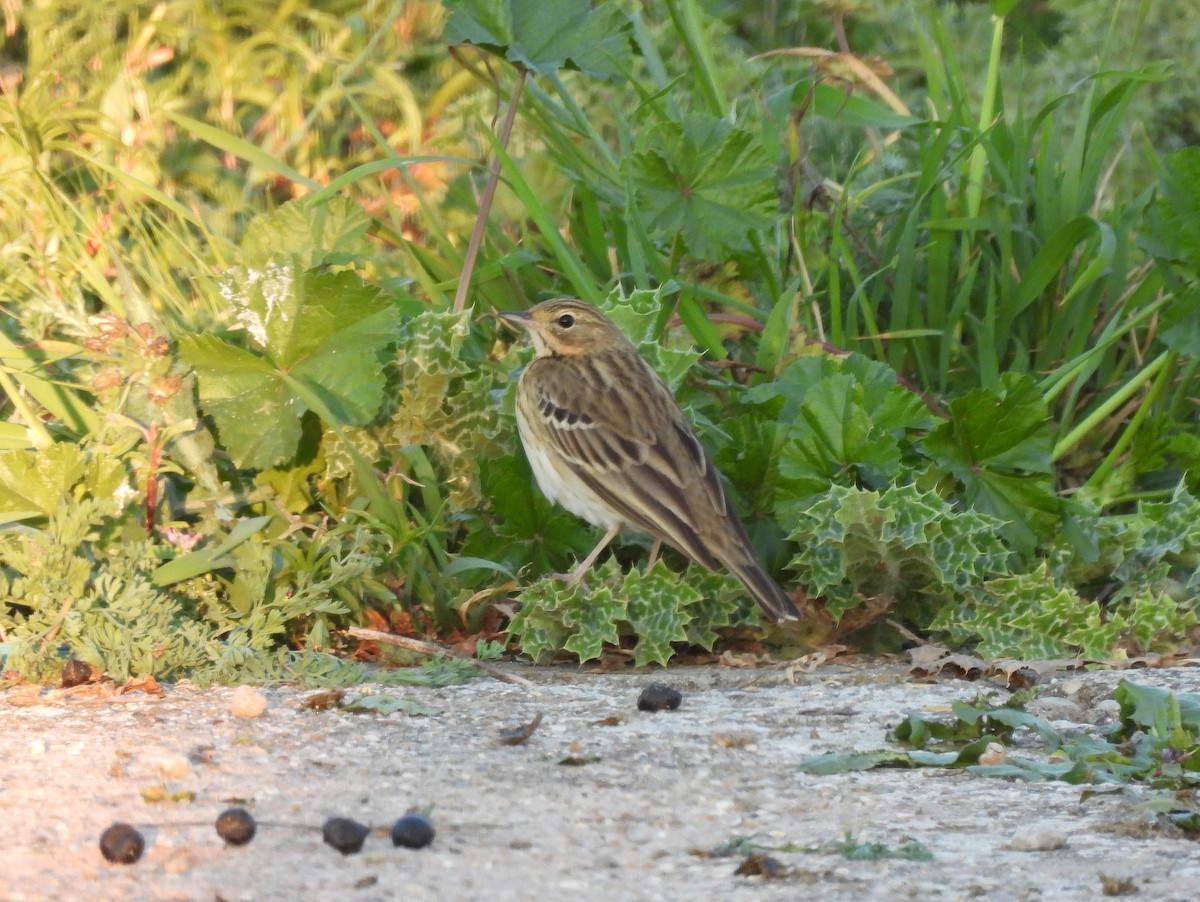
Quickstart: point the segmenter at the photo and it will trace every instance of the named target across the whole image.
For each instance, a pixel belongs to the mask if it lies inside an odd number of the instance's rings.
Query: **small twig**
[[[536,684],[526,679],[507,673],[494,665],[484,662],[465,654],[433,643],[368,628],[352,627],[346,630],[347,635],[362,640],[395,646],[426,655],[450,657],[469,662],[498,680],[516,685],[531,687]]]
[[[886,618],[885,622],[894,628],[906,639],[920,646],[925,646],[931,644],[929,641],[917,635],[894,619]]]
[[[452,310],[457,313],[464,309],[469,291],[471,279],[482,241],[490,209],[498,184],[502,163],[499,153],[493,155],[487,182],[481,196],[477,218],[464,259],[463,267]],[[507,147],[528,70],[518,67],[518,74],[498,137],[500,147]]]

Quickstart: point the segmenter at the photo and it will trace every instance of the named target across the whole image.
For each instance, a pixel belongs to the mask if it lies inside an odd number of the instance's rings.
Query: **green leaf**
[[[886,767],[893,768],[908,768],[914,766],[908,753],[893,751],[881,750],[868,752],[830,753],[801,760],[797,767],[800,772],[814,775],[823,776],[863,771]]]
[[[180,355],[196,369],[202,407],[216,422],[222,442],[239,467],[262,469],[282,463],[295,455],[301,434],[301,417],[309,408],[333,418],[333,425],[366,423],[376,414],[383,399],[384,378],[378,357],[382,348],[393,340],[398,316],[388,300],[353,274],[310,271],[298,274],[292,265],[271,265],[264,271],[244,269],[231,274],[225,288],[238,319],[262,354],[239,348],[210,335],[187,335],[179,340]]]
[[[1193,287],[1187,290],[1179,290],[1169,306],[1164,311],[1161,322],[1162,326],[1159,338],[1167,348],[1192,358],[1200,359],[1200,289]]]
[[[975,593],[981,580],[1006,572],[1009,554],[996,535],[1000,523],[979,512],[958,510],[931,491],[924,491],[914,485],[898,485],[879,492],[832,485],[824,495],[781,507],[781,517],[793,526],[789,538],[798,549],[789,566],[801,583],[826,599],[826,610],[837,618],[866,598],[891,597],[898,603],[919,606],[908,612],[928,619],[931,610],[955,610]]]
[[[678,292],[675,285],[663,285],[653,290],[639,289],[633,291],[627,296],[622,295],[620,288],[611,293],[601,308],[634,344],[672,391],[676,391],[689,371],[702,355],[689,343],[678,345],[666,345],[658,340],[659,325],[671,304],[670,296]]]
[[[256,269],[265,269],[270,263],[295,258],[302,269],[351,263],[366,256],[371,248],[366,234],[372,222],[359,204],[346,197],[332,197],[317,204],[306,198],[289,201],[273,211],[255,216],[247,226],[241,244],[242,260],[246,266]]]
[[[593,4],[586,0],[555,0],[549,3],[533,3],[522,0],[444,0],[450,14],[443,31],[446,42],[475,44],[535,73],[547,75],[561,68],[575,69],[596,78],[623,79],[631,69],[632,57],[628,23],[614,4]]]
[[[107,500],[125,480],[125,470],[120,459],[112,456],[90,454],[81,446],[70,443],[57,443],[38,450],[14,450],[0,451],[0,512],[26,519],[32,516],[50,516],[64,500],[78,500],[84,496]]]
[[[780,501],[800,500],[824,492],[832,481],[857,483],[860,479],[870,485],[882,485],[899,476],[901,461],[910,445],[912,432],[929,430],[937,422],[916,394],[898,384],[894,370],[854,353],[843,358],[803,357],[791,363],[776,380],[750,388],[741,401],[776,419],[784,435],[779,448]]]
[[[1194,733],[1200,732],[1200,695],[1193,693],[1176,694],[1161,688],[1135,683],[1122,679],[1114,691],[1113,697],[1121,704],[1121,722],[1126,732],[1131,733],[1136,730],[1153,731],[1161,738],[1166,738],[1180,726],[1185,726]]]
[[[179,355],[196,370],[202,407],[215,421],[221,442],[241,467],[267,468],[288,460],[295,454],[301,434],[300,412],[304,409],[289,391],[281,375],[267,359],[231,345],[212,335],[184,335],[179,341]]]
[[[635,665],[640,667],[655,661],[664,667],[675,652],[671,644],[687,642],[686,626],[691,618],[685,607],[702,600],[698,590],[684,584],[679,576],[668,570],[659,560],[649,572],[631,570],[622,581],[621,594],[628,602],[628,618],[638,638],[635,650]]]
[[[1005,522],[1005,536],[1023,551],[1032,551],[1047,520],[1061,509],[1053,486],[1051,461],[1052,441],[1048,411],[1033,379],[1027,375],[1004,374],[999,393],[982,388],[968,393],[950,403],[950,419],[927,435],[921,448],[961,483],[972,506]]]
[[[579,584],[567,584],[562,579],[549,577],[525,587],[517,596],[520,608],[508,627],[509,636],[520,644],[522,651],[536,662],[548,659],[564,648],[566,643],[578,633],[580,624],[595,624],[586,618],[587,591]],[[586,635],[574,643],[588,654],[594,645]],[[615,637],[615,630],[607,635]]]
[[[669,241],[679,234],[695,257],[719,257],[733,250],[750,250],[750,232],[770,228],[779,210],[774,163],[757,135],[714,116],[690,114],[682,122],[669,120],[647,131],[640,150],[630,157],[631,176],[653,232]]]
[[[605,645],[616,645],[620,638],[618,624],[626,615],[627,601],[606,584],[587,591],[582,604],[570,610],[566,624],[577,631],[563,643],[563,649],[576,655],[581,663],[599,658]]]
[[[344,705],[342,710],[352,713],[366,713],[386,716],[399,713],[409,716],[435,716],[441,713],[440,709],[411,698],[406,698],[385,694],[371,694],[356,699]]]
[[[220,568],[233,566],[233,561],[226,556],[236,547],[264,528],[273,519],[266,515],[240,520],[226,538],[217,545],[188,553],[167,562],[155,569],[151,576],[151,583],[160,588],[184,581]]]
[[[1148,236],[1152,250],[1157,256],[1166,257],[1185,265],[1194,277],[1200,274],[1200,147],[1185,147],[1160,159],[1161,171],[1157,202],[1149,218]]]
[[[978,640],[976,653],[987,658],[1013,656],[1025,658],[1054,658],[1078,655],[1103,659],[1111,656],[1116,643],[1126,628],[1123,617],[1106,611],[1095,601],[1082,598],[1071,587],[1060,585],[1044,561],[1035,571],[991,579],[983,583],[983,592],[966,597],[958,605],[941,608],[930,629],[948,631],[956,642]]]
[[[481,490],[495,516],[493,523],[471,531],[462,550],[462,554],[501,562],[514,570],[527,565],[535,575],[568,569],[573,557],[585,555],[598,539],[596,532],[581,519],[550,503],[537,487],[527,461],[522,453],[494,460],[480,461]]]

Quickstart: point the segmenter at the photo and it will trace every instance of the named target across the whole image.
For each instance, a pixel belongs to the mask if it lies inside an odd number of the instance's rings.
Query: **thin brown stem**
[[[497,153],[492,159],[488,179],[481,197],[477,219],[470,238],[453,306],[453,312],[460,312],[465,308],[473,271],[479,252],[488,216],[498,184],[501,168],[501,158]],[[498,137],[501,146],[507,148],[520,97],[528,72],[525,68],[518,68],[518,75],[512,91]]]

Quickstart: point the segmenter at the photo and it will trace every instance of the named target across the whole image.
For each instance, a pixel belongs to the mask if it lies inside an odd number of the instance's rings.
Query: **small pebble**
[[[1005,763],[1007,756],[1007,751],[1004,745],[998,742],[991,742],[979,756],[978,763],[984,766],[997,766]]]
[[[267,710],[267,699],[260,691],[251,686],[243,685],[234,690],[230,703],[230,710],[233,716],[241,718],[257,718]]]
[[[682,700],[682,695],[677,689],[663,684],[653,683],[645,687],[638,699],[637,706],[639,710],[653,712],[678,709]]]
[[[1066,834],[1053,830],[1035,830],[1014,836],[1007,844],[1007,848],[1014,851],[1034,852],[1047,851],[1053,851],[1065,848],[1068,843]]]
[[[154,760],[154,764],[159,774],[165,778],[175,780],[183,779],[192,773],[192,766],[187,757],[178,753],[168,752],[158,755]]]

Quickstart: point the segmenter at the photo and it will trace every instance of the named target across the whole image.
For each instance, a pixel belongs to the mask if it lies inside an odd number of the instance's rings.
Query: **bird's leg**
[[[588,555],[567,577],[567,584],[572,585],[582,583],[583,578],[601,552],[607,547],[616,536],[622,525],[618,523],[611,527]]]
[[[652,569],[655,564],[662,545],[662,539],[654,538],[649,554],[648,559],[643,572],[647,573]]]

